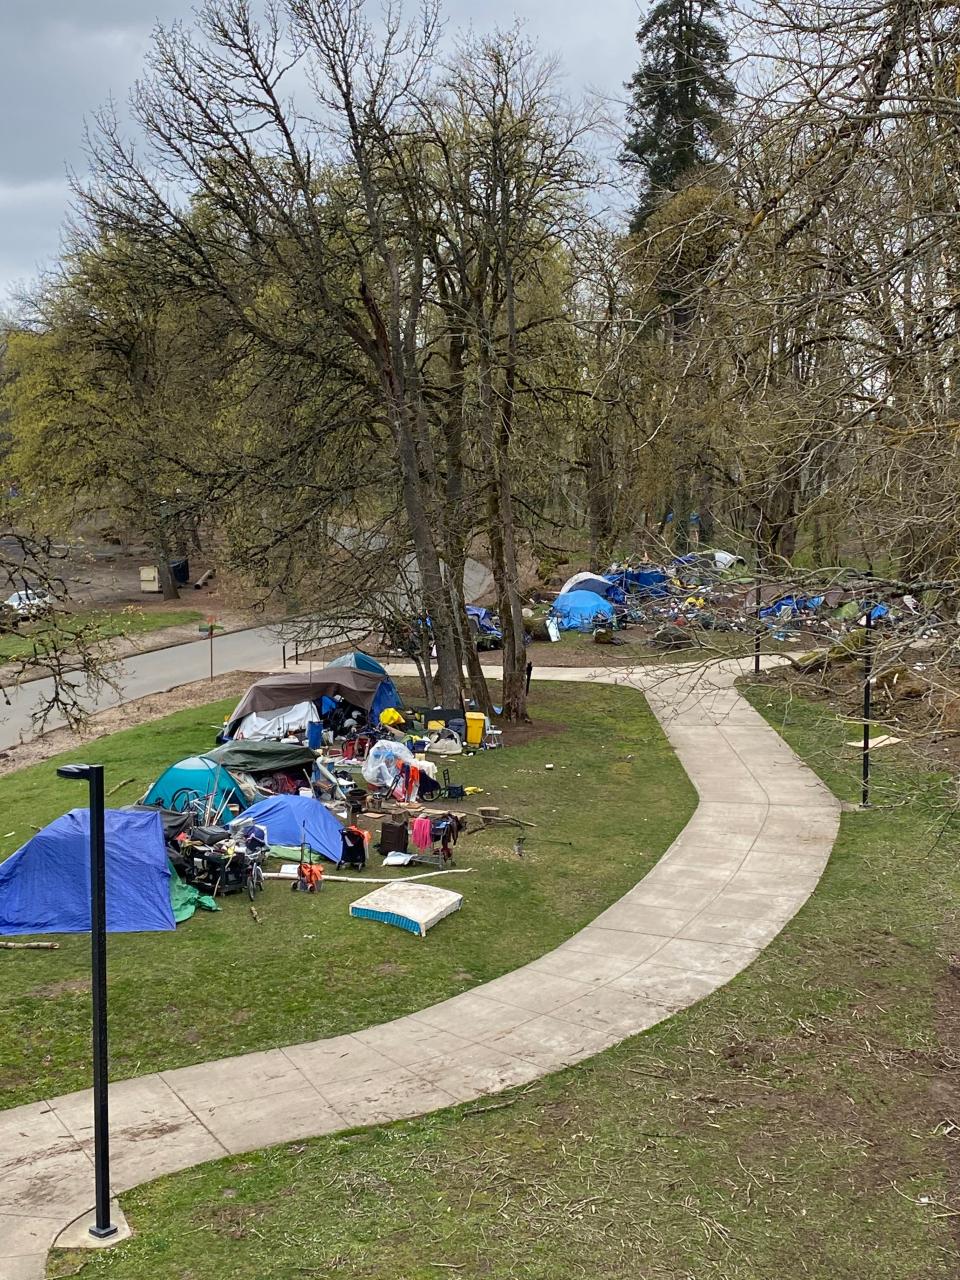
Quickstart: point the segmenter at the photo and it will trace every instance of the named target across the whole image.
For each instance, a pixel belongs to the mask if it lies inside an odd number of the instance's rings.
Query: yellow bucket
[[[480,746],[484,739],[486,724],[486,717],[483,713],[471,712],[465,712],[466,727],[466,741],[469,746]]]

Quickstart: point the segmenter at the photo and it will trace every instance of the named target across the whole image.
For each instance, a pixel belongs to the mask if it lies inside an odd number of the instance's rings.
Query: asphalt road
[[[83,701],[90,713],[207,677],[210,667],[209,641],[201,640],[133,656],[117,664],[117,689],[83,690]],[[237,670],[261,670],[279,666],[282,656],[276,627],[265,627],[219,635],[214,639],[214,670],[217,675]],[[52,687],[51,680],[40,680],[0,691],[0,751],[34,735],[33,717]],[[490,576],[479,562],[468,561],[465,582],[469,599],[476,599],[489,589]],[[46,728],[58,728],[64,721],[54,715],[48,719]]]
[[[201,640],[132,656],[118,664],[118,688],[85,693],[84,702],[92,713],[115,705],[206,677],[209,673],[209,641]],[[276,633],[272,628],[266,627],[220,635],[214,639],[214,668],[216,674],[245,669],[256,670],[279,665],[281,652]],[[0,750],[34,735],[32,717],[50,691],[52,681],[39,680],[4,690],[5,697],[0,696]],[[64,721],[54,715],[48,722],[47,728],[58,727]]]

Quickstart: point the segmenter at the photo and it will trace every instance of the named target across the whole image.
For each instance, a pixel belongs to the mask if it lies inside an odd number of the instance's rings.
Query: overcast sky
[[[68,165],[82,170],[81,136],[84,119],[109,98],[122,101],[140,68],[154,22],[190,17],[190,0],[0,0],[0,305],[15,284],[27,281],[56,256],[68,195],[65,172]],[[615,96],[634,68],[637,52],[634,42],[639,0],[449,0],[444,7],[450,29],[471,21],[476,28],[509,24],[518,16],[544,51],[560,56],[570,93],[589,87]]]

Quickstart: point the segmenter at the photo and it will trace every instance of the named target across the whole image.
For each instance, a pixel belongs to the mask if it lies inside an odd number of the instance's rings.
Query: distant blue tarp
[[[669,581],[666,574],[661,568],[648,568],[650,569],[627,570],[610,576],[610,580],[627,593],[653,598],[660,598],[670,595]]]
[[[342,824],[324,805],[312,797],[288,795],[278,795],[261,800],[245,811],[236,824],[241,829],[249,824],[263,825],[267,832],[267,839],[270,844],[297,847],[304,843],[314,852],[337,864],[342,861]]]
[[[52,822],[0,866],[0,934],[75,933],[90,932],[90,830],[88,809],[75,809]],[[160,813],[107,809],[105,819],[107,929],[111,932],[167,931],[175,928],[170,892],[171,869],[167,856]]]
[[[501,632],[495,621],[494,616],[490,610],[479,606],[467,605],[466,610],[467,616],[476,620],[480,632],[491,635],[501,636]]]
[[[585,630],[597,625],[601,625],[615,618],[615,611],[612,604],[594,593],[586,591],[574,591],[559,595],[552,606],[551,613],[557,620],[561,630]]]
[[[786,615],[809,614],[818,612],[824,604],[826,598],[823,594],[808,597],[800,595],[787,595],[780,598],[761,610],[759,615],[762,620],[777,620]]]

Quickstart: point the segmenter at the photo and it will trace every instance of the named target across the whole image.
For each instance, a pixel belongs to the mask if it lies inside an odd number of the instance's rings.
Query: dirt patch
[[[504,747],[514,747],[525,746],[542,739],[567,732],[567,726],[541,720],[523,724],[502,724],[503,740]]]
[[[31,989],[26,993],[29,998],[42,999],[53,999],[65,995],[82,994],[89,993],[91,989],[90,979],[69,979],[40,985]]]
[[[407,970],[405,966],[392,962],[385,962],[376,966],[374,970],[375,976],[386,977],[403,975]]]
[[[149,695],[99,713],[91,717],[79,732],[64,728],[55,729],[25,743],[10,747],[0,754],[0,776],[43,761],[62,753],[123,729],[135,727],[164,717],[174,712],[198,706],[231,696],[240,696],[263,673],[233,672],[208,680],[196,681],[171,690]]]
[[[217,1234],[235,1240],[245,1239],[267,1213],[269,1206],[265,1204],[244,1205],[230,1204],[212,1209],[205,1208],[203,1226]]]
[[[879,692],[874,694],[871,710],[874,742],[884,734],[900,740],[891,748],[899,752],[908,751],[923,764],[960,773],[960,732],[944,730],[942,700],[945,694],[941,674],[937,677],[939,684],[928,696],[892,701]],[[751,678],[751,683],[770,686],[787,692],[792,696],[821,704],[829,713],[849,719],[849,752],[856,753],[859,748],[863,711],[863,668],[859,662],[839,664],[819,673],[803,673],[787,665]],[[892,746],[884,746],[877,749],[887,752]]]

